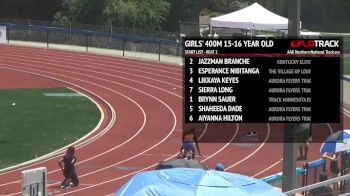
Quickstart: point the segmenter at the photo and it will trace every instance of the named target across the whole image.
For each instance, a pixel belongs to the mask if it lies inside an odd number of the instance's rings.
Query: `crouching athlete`
[[[68,148],[68,149],[65,156],[59,160],[59,165],[63,173],[65,179],[63,180],[61,184],[61,188],[68,188],[72,186],[72,185],[77,186],[79,185],[79,180],[76,173],[75,168],[76,157],[75,154],[75,148],[72,146]],[[61,164],[63,163],[64,165]]]
[[[196,130],[195,128],[191,128],[191,129],[184,131],[182,138],[182,144],[178,158],[190,158],[186,156],[189,152],[191,155],[190,159],[191,157],[193,160],[195,156],[195,152],[194,143],[195,143],[198,153],[199,156],[201,156],[200,150],[198,144],[198,140],[195,134]]]

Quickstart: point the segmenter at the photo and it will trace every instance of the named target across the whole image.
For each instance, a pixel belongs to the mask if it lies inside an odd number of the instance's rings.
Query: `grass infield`
[[[87,98],[83,96],[78,96],[75,92],[65,88],[48,88],[44,89],[22,89],[0,90],[0,160],[0,168],[4,168],[16,164],[35,158],[53,151],[74,141],[91,131],[98,123],[100,118],[100,113],[96,105]]]

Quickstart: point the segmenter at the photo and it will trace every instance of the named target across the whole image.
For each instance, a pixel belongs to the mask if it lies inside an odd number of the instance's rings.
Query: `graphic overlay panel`
[[[206,123],[211,124],[206,128],[207,134],[220,135],[220,139],[213,140],[227,142],[227,132],[219,129],[228,126],[220,124],[249,123],[259,123],[262,127],[266,123],[280,123],[281,128],[284,123],[311,123],[316,124],[333,123],[341,125],[340,100],[340,86],[342,46],[341,38],[327,39],[203,39],[189,38],[184,40],[184,61],[185,67],[184,72],[185,115],[184,120],[186,129],[197,124]],[[283,142],[283,135],[279,134],[275,142]],[[210,127],[215,127],[214,133],[210,133]],[[283,133],[283,128],[279,130]]]

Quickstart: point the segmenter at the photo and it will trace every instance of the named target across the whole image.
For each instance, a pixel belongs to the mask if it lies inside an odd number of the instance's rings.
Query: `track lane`
[[[124,70],[122,74],[119,70],[117,71],[113,71],[113,67],[106,66],[103,64],[108,64],[112,61],[116,61],[116,59],[120,59],[113,57],[107,57],[108,61],[104,59],[105,57],[98,56],[97,60],[92,60],[96,57],[94,55],[86,54],[82,54],[76,55],[73,53],[74,55],[69,55],[68,59],[69,58],[75,58],[76,62],[70,62],[72,63],[68,66],[75,66],[79,68],[89,69],[89,71],[87,70],[75,69],[75,71],[86,71],[86,73],[93,74],[101,74],[100,78],[101,77],[104,76],[108,76],[110,80],[116,81],[116,77],[112,76],[113,75],[126,74],[121,77],[126,78],[127,78],[133,74],[136,78],[138,74],[130,73],[132,74],[126,72],[132,72],[132,69],[128,70],[129,71]],[[217,155],[210,158],[208,164],[209,162],[211,166],[212,165],[219,160],[220,162],[221,157],[228,163],[232,162],[231,160],[227,161],[228,158],[225,159],[226,156],[221,156],[223,155],[232,154],[236,154],[235,153],[236,148],[232,148],[231,150],[221,152]],[[166,72],[162,72],[162,74],[170,74],[170,75],[166,77],[172,78],[170,77],[175,77],[175,78],[182,74],[182,69],[175,66],[164,65],[165,67],[171,67],[171,69],[167,69],[167,71]],[[177,139],[175,138],[180,138],[180,132],[176,133],[175,131],[171,136],[164,141],[165,146],[170,146],[169,148],[173,148],[179,144],[180,143],[175,143],[173,142]],[[150,154],[155,154],[154,156],[150,156],[155,158],[154,160],[147,155],[139,155],[144,157],[148,157],[148,159],[152,159],[151,163],[152,162],[159,160],[160,158],[164,159],[164,156],[157,156],[157,154],[161,154],[165,152],[161,151],[157,151],[158,148],[150,150]],[[211,150],[210,145],[203,144],[203,146],[204,146],[202,151],[208,151],[209,155],[213,154],[215,150],[213,150],[214,149],[221,149],[224,145],[220,144],[217,145],[215,144],[211,146],[214,148],[212,149]],[[135,64],[145,66],[152,66],[153,68],[162,68],[160,67],[164,64],[157,64],[153,66],[153,63],[147,62],[140,62]],[[181,80],[170,80],[165,83],[166,82],[160,82],[164,84],[165,85],[161,87],[167,89],[165,90],[171,91],[172,88],[166,87],[166,84],[175,82],[175,85],[179,86],[181,83],[180,81],[177,85],[176,83]],[[94,186],[94,187],[85,190],[95,191],[99,192],[98,191],[101,187],[105,187],[103,183],[101,186],[96,186],[86,183],[84,183],[86,187],[90,186]],[[63,57],[66,52],[60,51],[54,51],[54,52],[56,56],[56,60],[55,61],[50,61],[50,63],[57,63],[57,58]],[[248,157],[249,153],[250,152],[257,149],[256,147],[251,149],[251,150],[245,147],[241,149],[245,152],[246,152]],[[88,65],[79,67],[79,65],[77,64],[77,61],[81,61],[83,65],[85,61],[89,61],[94,62],[89,65],[88,64],[89,62],[85,63]],[[127,65],[133,63],[133,60],[126,59],[123,59],[124,66],[129,66]],[[143,72],[143,74],[150,74],[146,77],[151,78],[154,76],[159,77],[156,75],[151,75],[153,74],[151,72],[157,70],[158,69],[150,69],[152,70],[150,73],[147,73]],[[177,91],[173,89],[174,90],[173,94],[177,94],[177,95],[181,96],[181,90],[177,89]],[[177,71],[179,72],[178,76],[171,75],[168,71],[172,72],[173,71]],[[35,52],[44,50],[42,49],[33,50],[29,49],[30,50],[24,50],[28,53],[31,52],[35,51]],[[45,58],[39,58],[36,55],[35,59],[25,58],[28,60],[37,60],[43,59]],[[153,82],[157,83],[157,80],[164,80],[165,77],[160,77],[155,80],[154,79]],[[252,156],[245,160],[256,159],[256,155]],[[166,154],[172,154],[168,151],[170,150],[165,150]],[[169,151],[177,152],[178,148]],[[138,69],[142,69],[142,67],[136,67],[136,66],[133,68]],[[121,65],[116,65],[115,68],[117,69],[120,67],[117,67]],[[236,151],[240,156],[240,150]],[[238,159],[242,159],[244,157],[239,157],[237,156]],[[143,86],[138,83],[138,87],[140,87]],[[107,180],[112,177],[113,176],[108,176]],[[117,178],[122,179],[123,176],[120,176]],[[44,54],[46,55],[50,53],[48,52]],[[148,79],[143,76],[143,78],[147,80]],[[148,82],[153,80],[150,78]],[[176,114],[179,110],[175,110]],[[83,193],[78,191],[77,191],[76,193]],[[91,61],[90,56],[93,56]],[[45,50],[48,51],[52,52],[51,50]],[[120,81],[124,80],[121,78],[118,78],[121,79]],[[15,56],[11,56],[15,58],[17,57]],[[179,116],[181,116],[181,110]],[[151,169],[153,167],[151,167],[147,169]],[[123,175],[129,175],[131,173]],[[106,186],[106,187],[110,187],[110,185]],[[55,68],[60,68],[58,67],[52,67]],[[147,69],[148,72],[151,70]],[[95,67],[93,66],[99,66],[97,67],[93,68]],[[97,72],[102,72],[100,73],[95,73]],[[104,63],[99,63],[99,62],[103,62]],[[169,95],[164,96],[168,97]],[[246,164],[245,162],[242,163]],[[111,183],[114,182],[113,180]],[[205,157],[202,158],[205,159]],[[112,158],[114,157],[109,157]],[[143,160],[145,159],[140,159]],[[122,181],[117,181],[120,182]],[[99,182],[102,183],[104,182]]]

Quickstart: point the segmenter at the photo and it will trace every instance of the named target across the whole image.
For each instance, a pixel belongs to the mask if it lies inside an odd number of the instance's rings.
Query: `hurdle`
[[[28,170],[22,171],[21,177],[22,181],[21,186],[21,195],[24,196],[47,196],[47,171],[46,167],[39,167],[41,168],[36,168]]]

